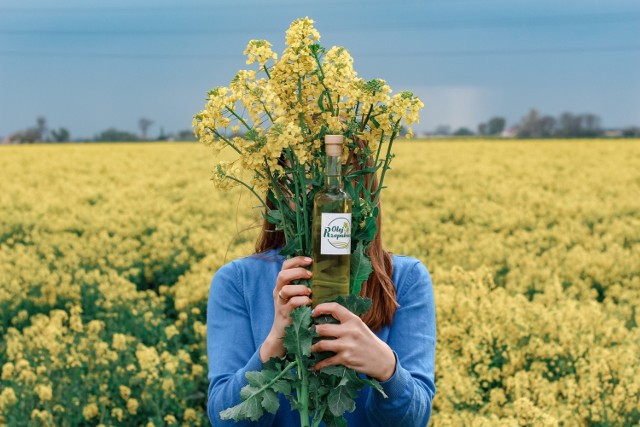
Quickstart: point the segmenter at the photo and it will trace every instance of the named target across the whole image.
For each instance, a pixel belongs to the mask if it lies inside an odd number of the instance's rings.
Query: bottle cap
[[[325,135],[325,144],[326,154],[330,156],[340,156],[342,153],[342,146],[344,138],[343,135]]]

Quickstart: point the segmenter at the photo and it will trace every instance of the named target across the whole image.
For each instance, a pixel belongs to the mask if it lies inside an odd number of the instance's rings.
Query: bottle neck
[[[341,156],[333,156],[327,155],[325,165],[325,187],[330,188],[337,188],[342,189],[341,161]]]

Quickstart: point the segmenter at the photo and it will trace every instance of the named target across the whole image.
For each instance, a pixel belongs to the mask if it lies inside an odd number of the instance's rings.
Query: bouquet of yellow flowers
[[[326,49],[319,44],[320,35],[308,17],[293,22],[286,33],[286,48],[279,59],[267,40],[251,40],[246,47],[247,64],[257,64],[257,70],[240,70],[227,87],[217,87],[209,91],[205,109],[196,114],[193,121],[195,135],[218,154],[222,150],[231,150],[234,159],[219,161],[211,178],[218,188],[246,187],[263,206],[266,220],[284,233],[286,244],[279,253],[286,256],[310,256],[312,251],[311,222],[314,198],[324,183],[324,135],[343,135],[344,190],[354,202],[352,210],[350,295],[357,296],[372,270],[366,251],[377,231],[378,204],[385,177],[393,157],[391,147],[404,125],[408,126],[407,137],[412,136],[411,125],[418,120],[423,103],[410,92],[401,92],[392,96],[390,88],[383,79],[362,80],[353,69],[353,60],[347,50],[341,47]],[[308,426],[310,414],[314,424],[344,425],[343,413],[352,408],[355,391],[366,385],[377,387],[375,381],[362,379],[350,369],[331,367],[316,373],[309,368],[314,364],[309,349],[314,336],[309,307],[300,307],[292,313],[293,323],[286,332],[285,345],[288,353],[283,360],[272,360],[263,366],[263,372],[246,376],[249,384],[242,394],[243,403],[220,414],[225,418],[257,420],[264,411],[276,412],[278,406],[277,393],[285,393],[300,412],[302,426]],[[358,315],[367,311],[368,305],[355,298],[340,301]],[[338,400],[332,395],[336,390],[343,395]]]

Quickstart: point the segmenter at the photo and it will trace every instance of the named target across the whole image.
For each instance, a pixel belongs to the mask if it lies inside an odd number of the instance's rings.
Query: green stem
[[[272,123],[276,123],[275,122],[272,117],[265,104],[261,99],[260,101],[261,105],[262,105],[265,112],[269,118]]]
[[[370,108],[361,125],[360,132],[364,131],[364,130],[373,110],[374,107],[372,103],[370,107]]]
[[[260,393],[269,388],[277,381],[283,376],[296,366],[297,362],[296,361],[292,361],[275,377],[262,387],[256,392],[253,394],[255,395]]]
[[[265,63],[263,66],[263,67],[266,74],[269,79],[271,79],[271,77],[267,67]]]
[[[329,107],[332,114],[334,113],[333,108],[333,106],[331,98],[331,93],[329,89],[324,82],[325,75],[318,55],[315,52],[313,55],[316,62],[318,66],[318,70],[320,71],[320,77],[319,79],[322,85],[326,92],[327,97],[329,101]]]
[[[267,174],[271,181],[272,187],[272,191],[274,192],[278,207],[278,208],[282,214],[283,218],[280,225],[285,235],[285,239],[288,243],[293,236],[295,236],[295,230],[290,230],[289,228],[290,224],[284,220],[284,211],[286,203],[283,203],[283,196],[280,190],[279,184],[271,172],[270,168],[265,164]]]
[[[319,413],[317,411],[314,415],[312,427],[318,427],[322,421],[323,416],[327,408],[327,406],[323,406]]]
[[[246,128],[250,130],[251,128],[244,120],[241,116],[240,116],[232,109],[225,105],[225,108],[243,124],[244,124]]]
[[[301,197],[306,199],[306,195],[302,195],[299,185],[297,173],[292,173],[292,179],[294,184],[295,190],[294,198],[297,230],[298,230],[297,236],[299,241],[299,251],[301,252],[296,255],[304,255],[304,239],[307,233],[305,233],[306,227],[306,221],[303,227],[300,211],[299,201]],[[300,167],[296,159],[293,155],[293,148],[289,146],[288,158],[292,168],[296,172]],[[306,218],[306,207],[305,209],[305,220]]]
[[[212,132],[226,143],[232,148],[239,154],[242,154],[240,150],[227,138],[219,133],[216,129],[212,129]]]
[[[304,106],[302,92],[302,79],[300,76],[298,79],[298,103],[302,106]],[[300,112],[299,115],[299,120],[301,131],[302,132],[304,132],[306,128],[306,125],[304,121],[304,113]]]
[[[400,119],[394,124],[394,130],[390,138],[384,163],[382,171],[378,189],[375,197],[373,206],[377,206],[380,196],[386,172],[389,168],[391,148],[396,135],[399,128]]]
[[[267,206],[265,202],[260,195],[257,194],[254,189],[244,182],[230,175],[226,175],[224,176],[242,185],[251,191],[258,199],[261,203],[266,210]]]
[[[309,222],[307,207],[306,179],[305,168],[301,165],[298,169],[300,183],[303,189],[303,194],[301,194],[302,200],[302,205],[304,225],[305,238],[304,241],[305,245],[302,249],[302,255],[308,256],[311,252],[310,233],[307,233]]]
[[[372,174],[372,179],[370,179],[368,187],[368,192],[370,195],[373,182],[373,175],[374,177],[377,172],[378,168],[378,163],[382,147],[384,140],[384,131],[383,129],[382,133],[378,146],[376,154],[375,161],[373,165],[376,167],[376,171]]]
[[[298,372],[301,379],[301,386],[300,390],[298,394],[298,401],[300,405],[300,421],[301,427],[309,427],[309,382],[308,371],[300,357],[296,354],[296,361],[298,365]]]

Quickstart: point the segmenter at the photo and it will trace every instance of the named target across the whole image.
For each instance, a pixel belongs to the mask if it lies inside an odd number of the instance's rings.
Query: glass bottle
[[[325,185],[315,196],[314,201],[312,227],[313,256],[312,277],[313,306],[341,295],[348,296],[350,289],[351,219],[353,199],[343,190],[341,170],[342,163],[343,135],[325,135],[325,141],[326,161],[325,166]]]

